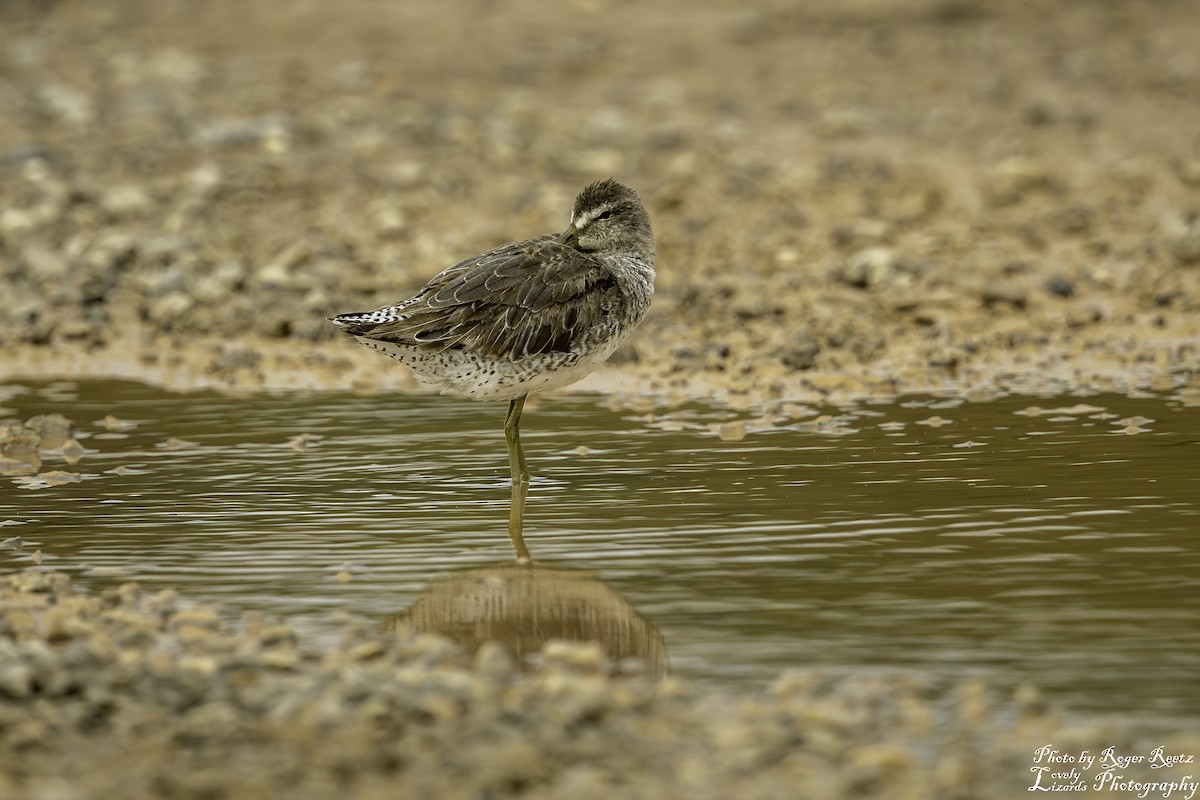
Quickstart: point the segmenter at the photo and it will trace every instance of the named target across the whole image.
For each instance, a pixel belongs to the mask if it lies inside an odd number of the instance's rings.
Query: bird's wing
[[[461,346],[492,358],[514,358],[567,350],[578,333],[597,324],[615,300],[616,282],[597,258],[546,236],[506,245],[450,267],[438,274],[413,299],[364,314],[348,315],[336,319],[348,333],[382,341],[441,349]]]

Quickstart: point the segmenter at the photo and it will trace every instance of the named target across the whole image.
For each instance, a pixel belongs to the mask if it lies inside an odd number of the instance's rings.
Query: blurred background
[[[722,3],[578,0],[551,8],[534,0],[405,2],[111,0],[103,3],[7,1],[0,16],[0,342],[95,349],[129,334],[182,347],[197,336],[318,340],[335,336],[324,316],[394,300],[459,258],[499,243],[561,228],[581,185],[611,175],[639,189],[648,203],[660,243],[659,294],[645,333],[618,360],[637,361],[660,376],[677,372],[766,385],[803,371],[956,370],[985,363],[996,350],[1076,352],[1124,340],[1123,360],[1150,359],[1161,371],[1196,365],[1194,312],[1200,281],[1200,8],[1192,0],[1029,2],[950,0]]]

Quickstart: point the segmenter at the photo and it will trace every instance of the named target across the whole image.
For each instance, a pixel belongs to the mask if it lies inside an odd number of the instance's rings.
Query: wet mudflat
[[[1197,569],[1200,565],[1200,415],[1171,396],[1005,397],[981,403],[921,396],[830,409],[785,405],[762,414],[696,404],[612,409],[604,398],[552,397],[529,409],[524,432],[534,478],[525,535],[538,565],[599,580],[661,633],[673,674],[715,686],[761,689],[786,668],[832,675],[900,674],[935,690],[975,677],[1006,691],[1031,683],[1066,710],[1177,726],[1185,709],[1200,707]],[[51,451],[33,474],[4,477],[0,490],[0,539],[21,538],[0,552],[6,570],[39,564],[73,575],[77,586],[102,590],[135,580],[145,592],[174,587],[193,600],[220,600],[227,613],[262,612],[283,618],[309,641],[332,645],[349,624],[384,625],[453,576],[513,560],[504,529],[508,495],[499,406],[420,396],[328,394],[229,396],[170,392],[130,382],[6,383],[2,403],[12,420],[55,411],[73,420],[83,455],[73,464]],[[79,479],[42,478],[58,471]]]

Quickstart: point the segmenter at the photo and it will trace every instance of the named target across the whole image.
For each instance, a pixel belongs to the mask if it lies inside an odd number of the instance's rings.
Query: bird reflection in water
[[[667,673],[668,661],[664,640],[657,628],[638,614],[624,597],[590,573],[520,563],[462,571],[432,584],[416,602],[392,621],[392,627],[399,633],[435,633],[451,639],[472,654],[486,641],[498,642],[523,669],[533,668],[544,645],[553,640],[600,643],[612,674],[636,674],[659,679]]]

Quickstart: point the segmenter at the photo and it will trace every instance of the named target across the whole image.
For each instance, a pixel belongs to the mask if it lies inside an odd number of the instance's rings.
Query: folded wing
[[[618,288],[614,279],[597,259],[548,235],[503,246],[450,267],[435,276],[421,292],[409,300],[366,313],[341,315],[333,320],[350,335],[436,350],[462,347],[490,358],[512,359],[570,350],[574,341],[585,331],[603,323],[606,312],[616,304]]]

